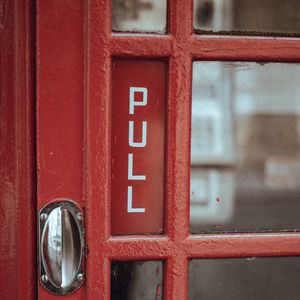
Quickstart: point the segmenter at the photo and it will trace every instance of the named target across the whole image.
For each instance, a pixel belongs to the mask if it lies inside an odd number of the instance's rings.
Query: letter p
[[[148,93],[147,88],[143,87],[130,87],[130,93],[129,110],[129,114],[134,114],[134,107],[137,106],[145,106],[147,105],[147,101]],[[135,94],[138,93],[142,93],[142,101],[135,101]]]

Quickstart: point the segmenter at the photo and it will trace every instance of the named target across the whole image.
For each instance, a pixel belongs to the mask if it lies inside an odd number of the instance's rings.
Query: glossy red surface
[[[86,217],[86,238],[88,247],[86,284],[81,290],[65,299],[110,299],[110,259],[165,259],[164,290],[164,300],[187,299],[188,258],[193,257],[231,257],[300,255],[300,234],[279,234],[215,235],[189,236],[189,181],[190,159],[190,123],[192,59],[211,60],[236,60],[300,62],[300,41],[295,39],[268,37],[221,37],[195,36],[192,31],[192,1],[180,0],[169,1],[169,35],[145,35],[111,34],[111,0],[90,0],[84,5],[79,1],[55,1],[38,3],[38,61],[39,145],[38,152],[40,172],[39,193],[39,206],[58,196],[71,196],[84,205]],[[166,163],[164,236],[135,236],[111,237],[111,125],[112,57],[165,59],[168,63],[167,82],[167,94]],[[40,290],[40,299],[54,299],[50,294]]]
[[[83,97],[84,93],[83,84],[84,80],[83,65],[84,61],[83,36],[83,26],[84,6],[82,1],[68,0],[70,1],[38,1],[37,6],[37,115],[37,157],[38,179],[37,194],[38,211],[46,204],[57,198],[65,198],[72,199],[84,209],[84,166],[83,162],[85,153],[84,144],[84,108]],[[47,299],[61,299],[61,297],[50,294],[39,284],[38,294],[40,300]],[[64,299],[84,299],[85,288],[81,288]]]
[[[163,233],[164,185],[165,153],[165,133],[166,75],[167,70],[165,62],[146,60],[114,60],[112,71],[112,99],[111,142],[112,146],[111,161],[111,206],[112,210],[111,223],[111,231],[112,235],[125,234],[136,234]],[[132,128],[133,140],[129,134],[130,128]]]
[[[36,299],[36,263],[35,214],[36,208],[35,197],[34,124],[34,69],[33,65],[34,21],[34,9],[32,1],[15,1],[3,0],[0,4],[0,89],[1,93],[0,112],[0,213],[0,298],[5,300],[26,299]]]

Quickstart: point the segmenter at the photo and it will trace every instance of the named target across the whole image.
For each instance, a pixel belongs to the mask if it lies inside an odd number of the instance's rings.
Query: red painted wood
[[[299,39],[293,39],[270,37],[242,37],[244,36],[236,37],[213,37],[193,36],[189,45],[189,49],[192,54],[194,59],[205,60],[233,60],[237,61],[242,60],[252,61],[291,62],[299,62],[300,58],[300,48]]]
[[[189,228],[189,174],[190,164],[189,160],[190,152],[190,127],[191,105],[192,62],[190,52],[187,48],[189,39],[192,32],[192,1],[177,0],[168,2],[171,6],[170,11],[170,27],[171,33],[174,37],[173,53],[170,62],[169,85],[169,97],[168,101],[170,108],[168,118],[169,124],[168,135],[168,178],[170,178],[168,185],[168,214],[166,218],[168,234],[177,247],[181,249],[181,243],[188,236]],[[166,265],[164,297],[168,300],[175,299],[188,299],[187,278],[188,274],[187,259],[182,251],[178,249],[177,253],[169,258]]]
[[[141,38],[140,36],[131,36],[129,40],[128,36],[113,34],[109,39],[109,49],[110,53],[114,56],[129,57],[157,57],[169,57],[173,54],[173,50],[174,38],[171,36],[165,36],[155,35],[145,36]]]
[[[84,53],[84,41],[83,37],[84,19],[84,6],[81,0],[70,0],[68,1],[38,1],[37,6],[37,156],[38,178],[38,209],[57,198],[66,198],[74,200],[85,210],[84,193],[84,128],[83,121],[84,117],[83,90],[84,75],[83,71]],[[61,299],[61,297],[50,294],[39,284],[38,294],[40,300]],[[68,296],[64,299],[85,299],[85,286]]]
[[[91,0],[87,3],[86,12],[86,67],[86,146],[87,152],[86,163],[87,185],[86,189],[87,193],[87,203],[86,236],[88,245],[89,253],[87,260],[87,274],[92,274],[87,279],[87,299],[110,299],[110,263],[105,244],[110,235],[111,214],[110,203],[110,185],[111,149],[110,110],[111,106],[109,101],[111,94],[111,59],[108,42],[111,34],[111,2],[106,0]]]
[[[114,237],[110,239],[104,249],[108,252],[111,259],[118,260],[124,259],[125,256],[128,259],[165,259],[170,257],[174,257],[180,253],[187,258],[200,258],[229,257],[278,256],[297,256],[300,252],[300,234],[296,233],[254,234],[230,234],[212,235],[208,234],[204,235],[194,235],[179,243],[174,241],[169,238],[165,237],[150,236],[146,238],[143,236],[136,236],[133,240],[130,236],[126,237]]]
[[[111,2],[107,0],[89,0],[85,7],[77,1],[52,1],[38,4],[38,31],[39,45],[38,77],[40,125],[39,167],[42,167],[41,173],[39,206],[56,194],[68,194],[78,198],[84,204],[86,215],[86,237],[88,249],[87,264],[87,277],[84,292],[75,294],[69,299],[110,299],[110,260],[145,259],[160,259],[165,261],[164,288],[164,300],[187,299],[188,258],[300,255],[300,234],[278,234],[218,235],[189,236],[189,208],[190,128],[192,61],[196,59],[205,60],[234,60],[300,62],[300,42],[296,39],[260,37],[221,37],[195,36],[192,31],[192,1],[180,0],[169,1],[169,31],[167,35],[147,35],[111,34]],[[112,140],[111,132],[114,125],[111,113],[112,105],[113,78],[112,62],[117,58],[158,59],[164,58],[168,66],[167,80],[166,123],[165,208],[164,235],[111,237],[111,212],[112,186],[111,178]],[[72,128],[67,135],[60,134],[67,128]],[[54,159],[49,154],[49,148],[54,150]],[[41,293],[44,299],[50,299],[46,293]],[[68,181],[59,186],[65,176]],[[80,147],[84,149],[83,153],[79,154]],[[75,147],[70,151],[71,143]]]
[[[1,286],[1,295],[8,299],[16,299],[18,292],[14,289],[17,279],[16,266],[16,259],[17,255],[16,248],[17,241],[15,235],[18,229],[17,223],[15,219],[15,207],[18,196],[17,182],[16,177],[18,173],[17,154],[15,150],[17,145],[16,137],[18,133],[18,129],[15,123],[17,113],[15,110],[15,101],[9,101],[15,98],[14,81],[14,67],[9,66],[9,62],[14,61],[14,51],[13,40],[9,37],[14,36],[15,22],[13,13],[14,5],[7,1],[8,10],[6,13],[6,22],[4,24],[4,29],[1,30],[1,92],[4,87],[4,92],[1,96],[1,177],[1,229],[0,233],[1,253],[1,269],[4,270],[8,266],[10,270],[7,280],[5,274],[1,271],[1,283],[6,279],[6,284]]]
[[[0,299],[36,299],[35,270],[36,266],[35,213],[35,192],[34,131],[34,99],[33,84],[34,80],[33,55],[34,31],[34,10],[32,1],[7,1],[3,0],[0,4],[0,87],[1,94],[0,113],[0,187],[1,194],[0,207],[0,266],[1,270],[0,277]]]
[[[165,156],[165,133],[166,73],[167,69],[165,61],[143,60],[116,60],[113,62],[112,83],[112,117],[111,122],[112,126],[111,137],[112,150],[111,157],[112,164],[111,169],[111,206],[112,210],[111,223],[111,231],[112,235],[125,234],[136,234],[163,233],[164,182]],[[131,127],[133,138],[131,141],[129,133]]]
[[[89,295],[103,299],[109,299],[108,259],[124,260],[129,259],[166,259],[164,299],[187,299],[187,262],[189,257],[208,257],[258,255],[300,255],[299,242],[299,235],[284,235],[276,234],[272,236],[265,235],[213,236],[200,236],[189,238],[189,175],[191,83],[192,59],[244,60],[299,61],[299,41],[283,39],[231,37],[217,38],[200,37],[192,35],[192,14],[191,9],[192,1],[169,1],[169,10],[170,34],[166,36],[131,36],[119,34],[110,34],[110,19],[103,16],[110,15],[110,5],[105,1],[91,1],[89,7],[89,48],[88,75],[89,109],[88,136],[90,187],[91,192],[89,199],[101,199],[99,204],[92,202],[90,204],[95,222],[90,225],[91,235],[97,235],[98,239],[90,242],[99,259],[101,266],[97,266],[96,278],[92,279],[94,284],[98,284],[99,290],[90,291]],[[111,87],[110,76],[111,72],[110,55],[141,58],[169,57],[168,99],[167,155],[166,207],[165,224],[167,237],[143,236],[133,237],[109,238],[110,221],[109,214],[111,188],[108,177],[111,145],[108,127],[111,122],[109,113],[110,105],[105,99],[109,99]],[[104,128],[93,127],[100,120]],[[93,255],[92,262],[97,263],[97,256]],[[97,279],[102,275],[103,281]],[[101,269],[102,264],[105,268]]]
[[[113,35],[109,40],[109,51],[114,55],[118,56],[141,57],[168,57],[185,53],[189,53],[194,60],[233,60],[237,61],[241,60],[245,61],[267,61],[276,62],[280,61],[291,62],[298,62],[300,59],[300,48],[298,39],[294,39],[267,37],[247,37],[241,36],[237,37],[219,36],[211,36],[191,35],[177,48],[178,44],[173,36],[150,36],[143,37],[137,36],[133,36],[128,39],[128,36],[118,35]]]

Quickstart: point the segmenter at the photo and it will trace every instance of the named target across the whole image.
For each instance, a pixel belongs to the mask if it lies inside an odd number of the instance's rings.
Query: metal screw
[[[76,217],[80,222],[83,218],[83,214],[81,213],[77,213],[76,216]]]
[[[44,274],[44,275],[41,276],[41,280],[45,283],[48,282],[48,276]]]
[[[78,273],[77,278],[80,282],[81,281],[84,279],[84,275],[82,273]]]
[[[40,216],[41,221],[46,221],[48,217],[49,216],[45,213],[42,213]]]

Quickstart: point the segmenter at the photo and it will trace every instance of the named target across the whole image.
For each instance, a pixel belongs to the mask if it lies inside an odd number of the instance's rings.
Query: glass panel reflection
[[[111,265],[111,300],[162,300],[163,298],[163,261],[113,261]]]
[[[167,0],[112,0],[113,10],[113,14],[112,27],[113,31],[130,32],[145,32],[166,33],[166,28]]]
[[[229,33],[239,34],[250,33],[254,35],[269,34],[273,33],[278,34],[298,36],[300,35],[300,4],[299,0],[269,0],[265,1],[255,0],[194,0],[194,28],[200,30],[216,32],[229,31]]]
[[[190,199],[191,233],[223,232],[290,231],[300,229],[300,112],[300,64],[268,63],[264,64],[239,62],[194,62],[193,74],[192,125],[192,134]]]
[[[209,300],[213,299],[232,300],[280,300],[285,299],[294,300],[299,299],[300,291],[299,279],[300,269],[300,261],[299,257],[275,257],[273,258],[254,258],[232,259],[199,259],[190,261],[189,266],[189,300]]]

